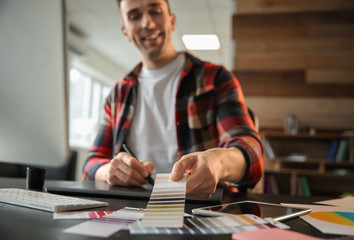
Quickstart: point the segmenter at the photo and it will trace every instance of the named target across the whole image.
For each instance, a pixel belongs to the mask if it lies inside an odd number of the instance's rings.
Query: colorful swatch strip
[[[218,217],[196,218],[186,218],[184,221],[183,228],[166,228],[150,227],[146,227],[141,224],[141,221],[137,221],[130,225],[130,234],[175,234],[180,235],[184,234],[203,235],[210,234],[208,235],[221,234],[229,234],[239,232],[273,228],[289,229],[289,226],[279,222],[273,222],[272,219],[263,219],[251,214],[247,214],[243,215],[234,215]]]
[[[53,213],[53,219],[94,219],[102,217],[109,214],[113,213],[113,211],[71,211],[69,212],[65,212]]]
[[[70,227],[64,230],[65,233],[76,234],[97,237],[108,237],[112,235],[122,229],[126,227],[137,220],[142,218],[144,214],[144,210],[135,208],[125,207],[125,208],[114,212],[108,215],[96,219],[92,219]]]
[[[183,227],[184,209],[185,204],[186,188],[186,177],[184,177],[178,181],[170,181],[169,178],[170,174],[157,174],[154,186],[143,218],[139,224],[144,227],[164,227],[179,228]]]

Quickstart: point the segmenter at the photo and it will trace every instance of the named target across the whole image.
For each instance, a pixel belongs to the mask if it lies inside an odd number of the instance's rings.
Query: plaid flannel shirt
[[[241,87],[237,79],[228,71],[221,66],[202,61],[188,53],[184,53],[186,57],[185,65],[178,84],[176,97],[175,116],[179,157],[192,152],[205,150],[216,147],[235,147],[240,149],[246,158],[247,170],[241,182],[252,188],[261,178],[263,166],[262,148],[258,133],[254,129],[254,124],[248,113]],[[137,78],[142,67],[141,63],[122,80],[117,82],[107,99],[105,105],[105,118],[84,165],[84,179],[93,179],[97,169],[108,162],[121,151],[121,147],[125,140],[134,116],[137,94],[138,82]]]

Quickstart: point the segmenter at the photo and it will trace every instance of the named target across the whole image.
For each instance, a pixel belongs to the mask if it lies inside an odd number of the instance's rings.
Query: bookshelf
[[[344,193],[354,193],[354,135],[348,135],[340,133],[318,133],[313,135],[305,134],[288,135],[282,132],[271,131],[267,132],[265,131],[261,133],[265,152],[264,160],[265,166],[263,184],[263,190],[265,193],[278,194],[284,194],[312,196],[329,196],[334,197],[342,195]]]

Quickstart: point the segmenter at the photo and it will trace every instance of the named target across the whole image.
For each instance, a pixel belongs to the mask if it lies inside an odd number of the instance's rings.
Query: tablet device
[[[47,192],[56,193],[56,194],[75,195],[101,197],[125,198],[132,199],[149,200],[153,188],[150,184],[146,184],[140,187],[133,187],[113,186],[109,184],[104,181],[95,181],[90,180],[86,181],[46,181],[46,188]],[[203,202],[211,204],[220,204],[222,200],[224,189],[218,186],[215,192],[209,199],[198,199],[187,197],[186,200],[188,202]]]
[[[208,216],[217,216],[241,214],[253,214],[259,217],[264,218],[272,218],[276,221],[282,221],[302,215],[306,214],[312,211],[311,209],[298,208],[294,208],[281,205],[262,202],[250,201],[240,201],[242,202],[237,202],[225,204],[193,209],[192,212],[194,214]]]

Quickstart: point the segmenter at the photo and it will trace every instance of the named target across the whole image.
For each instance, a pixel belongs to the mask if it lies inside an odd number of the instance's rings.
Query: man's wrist
[[[107,163],[99,167],[96,171],[94,175],[94,180],[103,181],[105,181],[107,178],[107,173],[108,169],[107,171],[108,164]]]
[[[247,164],[246,165],[246,160],[241,150],[237,148],[233,147],[229,147],[231,148],[221,148],[209,149],[219,156],[218,157],[218,159],[222,165],[220,176],[220,181],[228,181],[238,183],[236,182],[242,181],[241,180],[246,172]]]

